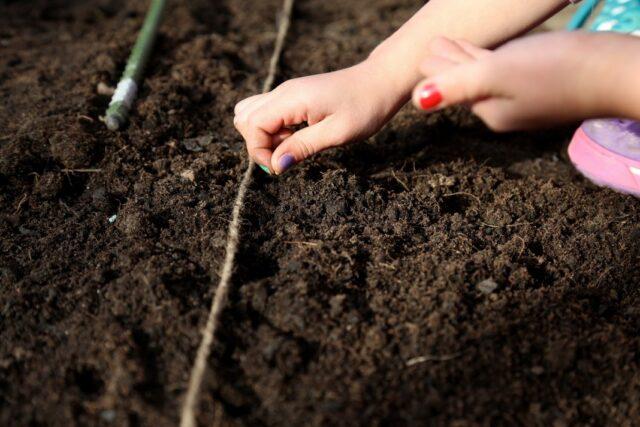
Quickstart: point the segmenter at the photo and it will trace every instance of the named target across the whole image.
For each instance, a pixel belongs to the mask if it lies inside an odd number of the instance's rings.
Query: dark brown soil
[[[202,394],[200,425],[319,425],[624,424],[640,417],[640,268],[640,201],[589,185],[574,173],[563,152],[571,130],[495,136],[462,111],[424,118],[408,108],[371,141],[322,155],[275,180],[257,171],[244,214],[241,245],[230,301],[212,354]],[[0,425],[175,425],[223,256],[231,205],[246,163],[243,144],[231,125],[233,103],[259,89],[273,44],[279,0],[172,0],[130,127],[118,134],[109,133],[98,120],[109,100],[95,91],[98,83],[115,84],[145,11],[146,1],[103,0],[87,1],[0,1],[0,417]],[[299,0],[279,79],[335,69],[356,62],[420,6],[419,0]]]

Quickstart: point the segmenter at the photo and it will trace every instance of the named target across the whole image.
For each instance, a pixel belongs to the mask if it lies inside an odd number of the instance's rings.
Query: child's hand
[[[294,164],[325,149],[368,137],[374,133],[406,102],[407,90],[394,89],[394,84],[384,72],[370,59],[353,67],[334,72],[295,79],[285,82],[269,93],[250,97],[238,103],[235,108],[234,124],[246,141],[249,154],[259,165],[265,166],[278,175]],[[305,122],[309,126],[295,132],[289,128]]]
[[[520,39],[509,43],[493,52],[478,48],[464,41],[439,40],[437,49],[423,61],[421,70],[428,78],[416,86],[413,96],[414,105],[424,110],[432,110],[456,104],[469,104],[472,110],[492,129],[502,131],[533,128],[563,122],[613,114],[630,114],[623,104],[631,97],[626,86],[635,80],[626,79],[629,58],[640,44],[629,36],[576,33],[551,33]]]

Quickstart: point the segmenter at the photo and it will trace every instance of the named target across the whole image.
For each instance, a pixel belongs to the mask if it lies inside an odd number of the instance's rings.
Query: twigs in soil
[[[239,242],[240,216],[244,201],[245,195],[250,184],[255,163],[252,159],[249,159],[248,165],[239,187],[232,211],[232,220],[229,226],[225,259],[220,276],[220,280],[214,296],[203,334],[192,369],[189,384],[183,405],[180,423],[180,427],[194,427],[196,424],[195,420],[198,407],[201,386],[213,340],[219,323],[219,319],[227,299],[234,262]],[[270,59],[268,74],[263,85],[263,92],[268,92],[272,87],[274,83],[280,56],[284,45],[285,38],[289,28],[294,0],[284,0],[283,8],[273,53]]]
[[[452,353],[454,354],[436,355],[426,355],[412,358],[406,361],[406,366],[409,367],[419,364],[434,361],[438,362],[447,361],[454,359],[460,356],[463,353]]]
[[[520,236],[519,235],[515,235],[515,238],[520,240],[522,244],[521,247],[521,249],[518,255],[517,259],[520,259],[522,255],[526,249],[526,243],[524,239]]]
[[[80,114],[80,115],[77,116],[78,120],[83,120],[91,123],[95,122],[95,120],[89,116]]]
[[[99,173],[103,170],[102,169],[96,168],[81,168],[77,169],[61,169],[61,172],[68,173]]]
[[[407,176],[411,175],[411,177],[422,176],[422,175],[413,175],[409,173],[404,172],[401,170],[397,172],[392,169],[389,171],[384,171],[376,173],[369,175],[369,177],[374,179],[385,178],[392,178],[402,186],[405,191],[410,192],[410,189],[407,183],[401,179],[398,175],[403,175]]]
[[[316,247],[320,245],[321,244],[317,242],[305,241],[283,241],[283,243],[287,244],[296,245],[311,246]]]
[[[410,192],[410,190],[407,184],[399,178],[398,177],[395,173],[396,172],[392,170],[391,173],[392,177],[406,190],[404,191]]]
[[[501,228],[503,227],[508,228],[521,226],[525,225],[529,225],[532,223],[528,222],[522,222],[510,224],[501,225],[491,224],[483,222],[478,223],[486,227],[493,228]]]
[[[444,194],[443,197],[451,197],[458,196],[458,195],[471,197],[477,201],[479,206],[483,205],[479,197],[471,193],[465,192],[453,192],[455,193]]]
[[[24,204],[28,197],[27,193],[24,193],[20,200],[19,201],[14,211],[14,215],[18,213],[21,209],[23,204]]]

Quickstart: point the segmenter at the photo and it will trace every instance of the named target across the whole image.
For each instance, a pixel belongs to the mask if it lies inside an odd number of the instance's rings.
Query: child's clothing
[[[577,131],[569,147],[569,155],[576,168],[584,175],[596,184],[606,186],[618,191],[640,197],[640,123],[632,120],[610,119],[587,120]],[[600,14],[595,19],[591,29],[595,31],[613,31],[640,36],[640,0],[607,0],[604,5]],[[584,7],[593,7],[596,2],[592,1],[590,5],[585,3]]]

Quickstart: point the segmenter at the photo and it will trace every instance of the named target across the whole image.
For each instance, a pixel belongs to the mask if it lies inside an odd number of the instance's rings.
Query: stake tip
[[[105,123],[107,128],[112,131],[117,131],[120,127],[121,124],[119,119],[116,117],[112,115],[107,115],[105,119]]]

